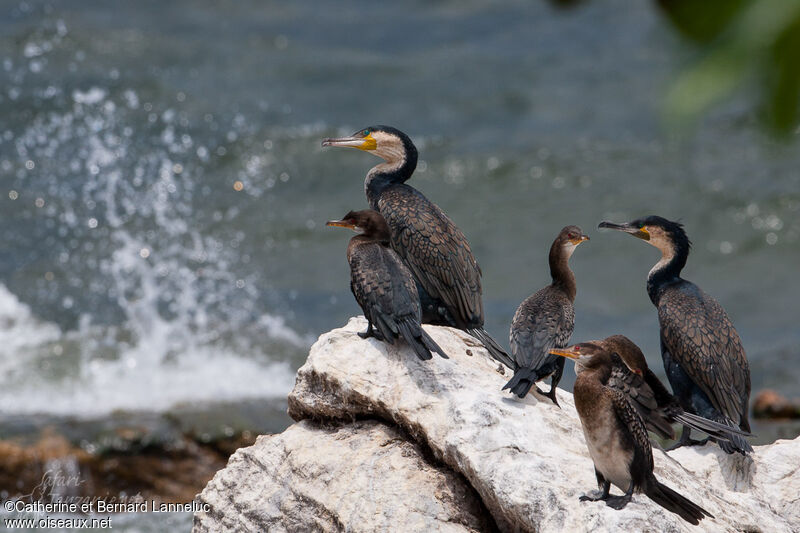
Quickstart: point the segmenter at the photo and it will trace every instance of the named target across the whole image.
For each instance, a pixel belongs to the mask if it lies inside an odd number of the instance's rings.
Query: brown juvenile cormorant
[[[612,371],[612,364],[610,352],[601,351],[576,366],[577,377],[574,387],[574,400],[590,455],[594,463],[599,490],[580,497],[581,501],[605,501],[607,505],[615,509],[623,509],[630,500],[634,492],[643,493],[656,503],[696,526],[705,516],[714,517],[699,506],[658,481],[653,473],[654,465],[652,450],[645,424],[635,407],[624,393],[606,385]],[[611,483],[626,492],[623,496],[609,496]],[[558,351],[565,356],[574,359],[575,355],[567,351]]]
[[[574,301],[576,293],[576,281],[568,263],[570,257],[579,244],[589,239],[578,226],[567,226],[562,229],[552,244],[549,254],[549,261],[552,283],[524,300],[518,308],[513,318],[510,330],[510,347],[515,364],[513,377],[504,387],[521,398],[525,396],[536,382],[552,375],[551,388],[547,394],[557,406],[556,387],[563,373],[565,360],[548,352],[553,348],[561,348],[567,345],[574,327]],[[537,392],[543,394],[537,387]]]
[[[651,269],[647,279],[647,293],[658,310],[662,356],[667,376],[676,397],[685,411],[749,432],[748,406],[751,387],[749,365],[738,334],[722,307],[711,297],[694,284],[681,278],[680,274],[686,263],[690,248],[690,242],[681,224],[655,215],[621,224],[602,221],[599,226],[626,232],[658,248],[662,254],[660,261]],[[734,436],[732,441],[719,440],[718,444],[727,453],[737,452],[745,454],[753,449],[742,436]],[[690,440],[691,428],[685,425],[677,447],[688,444],[702,444],[706,442]]]
[[[409,137],[397,129],[386,126],[373,126],[360,130],[349,137],[324,139],[322,146],[351,147],[372,153],[385,160],[368,172],[365,182],[365,191],[370,206],[384,217],[390,229],[390,245],[405,263],[416,281],[422,309],[422,322],[454,327],[467,331],[482,342],[495,359],[513,369],[513,361],[483,328],[484,318],[480,268],[463,233],[438,206],[428,200],[422,193],[405,183],[411,176],[417,165],[417,150]]]
[[[575,357],[578,365],[601,352],[608,352],[612,367],[608,380],[604,384],[625,394],[639,413],[649,430],[666,439],[674,439],[675,435],[672,424],[678,422],[711,435],[719,439],[731,440],[733,434],[742,435],[741,430],[686,412],[680,405],[677,399],[670,393],[648,366],[644,355],[638,346],[624,335],[615,335],[602,340],[583,342],[567,348],[551,350],[551,354]]]
[[[355,212],[350,211],[340,220],[327,222],[327,226],[335,226],[353,229],[360,234],[351,238],[347,250],[347,257],[351,272],[351,290],[368,321],[367,331],[358,335],[363,338],[374,337],[393,345],[396,338],[401,337],[409,344],[420,359],[425,360],[432,359],[432,350],[447,359],[447,356],[438,345],[422,328],[420,322],[420,305],[416,287],[411,274],[399,258],[388,246],[389,230],[383,217],[375,211],[369,209]]]

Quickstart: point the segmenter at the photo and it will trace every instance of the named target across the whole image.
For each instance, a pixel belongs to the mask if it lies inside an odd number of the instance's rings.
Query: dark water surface
[[[623,332],[642,346],[655,370],[661,371],[656,313],[645,292],[645,277],[659,253],[626,235],[595,230],[600,219],[625,220],[652,213],[683,221],[695,245],[684,274],[722,302],[739,330],[750,359],[754,391],[767,386],[795,396],[800,378],[797,275],[800,262],[800,158],[796,136],[783,146],[764,138],[746,105],[734,101],[705,119],[694,134],[679,138],[662,130],[659,114],[664,89],[688,54],[648,2],[598,2],[562,13],[541,2],[267,2],[229,1],[121,2],[68,0],[1,3],[0,31],[0,413],[101,416],[118,409],[162,411],[184,403],[260,399],[282,403],[313,339],[359,312],[349,292],[344,252],[348,234],[324,228],[325,221],[366,205],[362,177],[377,160],[357,151],[321,150],[320,139],[377,123],[391,124],[409,133],[420,148],[421,163],[411,183],[443,208],[465,232],[482,267],[488,329],[505,345],[512,313],[523,298],[548,282],[547,249],[562,225],[580,224],[592,237],[571,259],[578,281],[575,341]]]

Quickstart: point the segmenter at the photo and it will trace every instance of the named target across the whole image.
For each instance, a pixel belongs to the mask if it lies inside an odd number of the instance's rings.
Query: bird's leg
[[[545,395],[552,400],[555,405],[560,407],[557,400],[556,395],[556,387],[551,380],[551,387],[550,391]]]
[[[368,320],[368,327],[366,331],[357,333],[359,337],[363,339],[367,339],[375,336],[375,331],[374,333],[372,322]]]
[[[680,440],[677,443],[670,447],[665,449],[665,451],[671,451],[687,445],[692,446],[696,445],[701,446],[706,444],[709,440],[709,438],[704,439],[700,440],[694,440],[690,438],[691,430],[689,426],[684,425]]]
[[[630,485],[626,492],[623,496],[609,496],[606,501],[606,505],[615,509],[620,510],[624,508],[631,500],[634,488],[633,480]]]
[[[547,397],[548,397],[548,394],[544,393],[535,383],[533,386],[534,390],[535,388],[536,393],[542,396]]]
[[[556,389],[562,375],[564,366],[562,365],[556,364],[556,368],[551,378],[551,388],[547,396],[552,400],[555,405],[560,407],[556,398]],[[562,362],[565,360],[559,358]]]
[[[610,482],[604,478],[604,477],[600,472],[595,469],[596,476],[599,490],[590,492],[591,493],[580,496],[580,501],[595,501],[606,500],[609,498]]]

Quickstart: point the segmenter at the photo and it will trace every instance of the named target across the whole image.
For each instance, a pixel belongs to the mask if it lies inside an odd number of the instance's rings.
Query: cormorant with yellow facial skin
[[[749,365],[738,334],[723,308],[711,297],[694,284],[680,277],[690,251],[690,242],[681,224],[654,215],[625,223],[600,222],[599,227],[626,232],[661,250],[662,257],[651,270],[647,279],[647,293],[658,310],[662,356],[667,376],[676,397],[686,411],[723,424],[738,427],[745,432],[749,432],[748,406],[751,387]],[[752,451],[750,444],[740,436],[736,436],[730,441],[716,440],[725,453],[738,452],[742,454]],[[685,424],[682,436],[676,447],[689,444],[702,444],[706,442],[690,440],[691,428]]]
[[[363,210],[357,212],[349,211],[342,220],[326,222],[328,226],[335,226],[353,229],[359,234],[351,238],[347,250],[347,257],[351,272],[351,289],[368,322],[367,331],[358,335],[364,338],[373,337],[393,345],[396,338],[402,338],[409,344],[421,360],[430,360],[434,351],[446,359],[448,357],[434,340],[425,332],[420,323],[420,305],[415,283],[411,274],[399,258],[388,246],[389,230],[383,217],[374,210]]]
[[[549,354],[550,348],[561,348],[567,345],[574,327],[574,309],[573,304],[576,294],[575,276],[569,267],[569,259],[578,245],[590,238],[577,226],[566,226],[559,233],[550,248],[549,261],[552,283],[524,300],[515,312],[510,330],[510,341],[512,356],[515,362],[513,378],[503,387],[521,398],[525,397],[537,381],[551,377],[551,387],[547,395],[557,406],[556,389],[563,372],[565,359]],[[537,387],[537,392],[543,394]]]
[[[513,369],[513,361],[483,328],[484,314],[482,301],[481,272],[464,234],[439,207],[427,199],[422,193],[405,183],[411,176],[417,165],[417,149],[406,134],[390,126],[373,126],[361,130],[348,137],[324,139],[323,146],[356,148],[373,154],[385,160],[368,171],[365,182],[365,192],[371,208],[379,212],[387,222],[390,232],[390,246],[400,257],[413,275],[416,282],[422,308],[422,322],[455,327],[466,331],[481,341],[496,360]]]
[[[567,348],[554,349],[549,353],[577,359],[576,365],[600,353],[604,352],[608,354],[612,364],[612,368],[607,380],[603,384],[624,393],[639,413],[649,430],[666,439],[674,439],[675,435],[672,424],[678,422],[723,440],[733,440],[735,435],[744,435],[740,429],[723,424],[686,412],[675,398],[648,367],[645,357],[640,348],[624,335],[613,335],[605,339],[583,342]]]
[[[593,461],[597,480],[600,490],[580,497],[580,501],[605,501],[608,506],[618,510],[624,508],[630,501],[634,492],[643,493],[656,503],[696,526],[705,516],[714,517],[701,507],[658,481],[655,476],[652,449],[645,424],[637,410],[623,392],[607,385],[613,366],[610,352],[601,351],[587,358],[581,358],[580,365],[576,365],[577,378],[574,387],[574,402],[579,415],[588,450]],[[625,492],[624,496],[610,496],[611,483]],[[573,359],[578,356],[569,351],[558,351],[560,355]]]

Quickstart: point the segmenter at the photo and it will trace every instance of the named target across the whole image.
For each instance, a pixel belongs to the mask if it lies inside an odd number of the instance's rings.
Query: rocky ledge
[[[668,531],[791,532],[800,529],[800,438],[757,447],[751,457],[727,456],[715,445],[654,453],[656,477],[714,514],[695,528],[640,494],[622,511],[613,510],[601,502],[578,502],[579,495],[595,488],[595,478],[571,395],[559,390],[560,408],[531,396],[518,401],[499,391],[508,378],[475,339],[455,329],[425,326],[451,358],[420,362],[406,346],[391,347],[373,339],[361,340],[355,333],[367,327],[363,318],[356,318],[340,329],[322,335],[313,346],[306,364],[298,371],[295,387],[289,397],[289,414],[299,422],[281,434],[260,437],[254,446],[238,450],[198,497],[211,511],[196,513],[194,531],[519,531]]]

